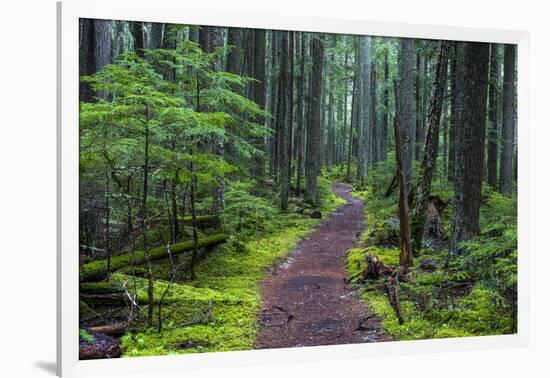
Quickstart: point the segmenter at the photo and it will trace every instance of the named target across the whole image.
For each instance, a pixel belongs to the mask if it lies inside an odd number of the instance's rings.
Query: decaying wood
[[[89,281],[100,280],[107,275],[107,260],[99,260],[82,265],[80,269],[80,281]],[[110,271],[113,272],[132,264],[137,265],[147,262],[147,255],[142,251],[135,251],[137,252],[115,256],[111,258],[110,267]],[[227,237],[224,233],[218,234],[203,238],[197,241],[196,248],[202,248],[213,247],[226,241]],[[195,244],[193,240],[177,243],[170,245],[171,253],[175,255],[195,250]],[[150,249],[148,254],[151,261],[167,258],[169,257],[166,246],[159,247]]]
[[[79,285],[79,289],[81,294],[107,294],[124,293],[126,289],[120,285],[116,283],[106,282],[84,282]]]
[[[215,227],[219,226],[220,222],[219,216],[215,215],[196,215],[196,222],[197,226],[206,227]],[[186,224],[191,225],[193,220],[191,216],[178,216],[178,221]],[[165,221],[169,219],[165,217],[159,220]]]
[[[368,253],[366,256],[367,263],[367,267],[364,272],[362,276],[363,280],[372,280],[391,275],[392,271],[391,268],[382,263],[375,255]]]
[[[416,195],[416,202],[412,216],[412,225],[413,253],[418,254],[422,248],[424,230],[427,219],[427,214],[429,207],[430,193],[432,185],[432,179],[435,168],[439,145],[439,130],[445,90],[447,79],[448,58],[451,44],[447,41],[441,41],[439,48],[439,56],[433,83],[432,95],[427,123],[428,127],[427,134],[423,151],[423,157],[418,179]]]
[[[395,269],[389,278],[385,286],[389,301],[396,313],[396,315],[400,324],[403,324],[404,320],[402,314],[400,302],[399,287],[399,280],[402,275],[406,272],[406,267],[400,266]]]
[[[110,336],[118,337],[123,335],[125,333],[126,329],[126,325],[122,323],[113,323],[115,324],[110,324],[98,326],[89,327],[88,330],[94,333],[99,333],[104,334]]]
[[[110,336],[97,334],[93,336],[95,341],[91,342],[83,342],[81,341],[79,349],[79,359],[82,360],[103,359],[108,358],[116,358],[121,356],[122,352],[121,348],[119,346],[120,340]]]
[[[443,234],[443,230],[441,222],[441,213],[448,204],[447,202],[443,201],[440,197],[436,196],[429,196],[427,206],[426,213],[426,217],[423,234],[431,237],[435,239],[440,239]]]

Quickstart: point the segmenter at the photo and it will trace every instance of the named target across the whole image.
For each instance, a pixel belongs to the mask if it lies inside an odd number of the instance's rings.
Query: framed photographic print
[[[58,374],[68,376],[138,372],[265,363],[518,346],[527,343],[527,75],[528,37],[527,32],[381,23],[363,21],[189,9],[175,1],[64,1],[58,4],[58,174]]]

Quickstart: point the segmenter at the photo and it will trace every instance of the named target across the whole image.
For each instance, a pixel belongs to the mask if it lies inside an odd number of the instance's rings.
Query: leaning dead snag
[[[441,41],[439,49],[439,56],[435,74],[428,118],[428,129],[424,149],[422,163],[418,179],[416,198],[416,204],[412,216],[412,227],[413,251],[416,255],[422,247],[422,240],[426,221],[429,197],[430,196],[433,174],[435,167],[438,150],[440,121],[444,98],[445,88],[447,81],[447,70],[450,45],[450,41]]]
[[[399,258],[401,266],[407,267],[411,265],[413,261],[411,248],[410,235],[409,212],[409,208],[407,200],[408,196],[403,168],[402,149],[399,120],[397,108],[395,113],[394,122],[396,161],[396,173],[399,189],[399,209],[400,231],[400,254]],[[394,90],[396,102],[396,108],[398,107],[398,95],[397,84],[394,80]]]

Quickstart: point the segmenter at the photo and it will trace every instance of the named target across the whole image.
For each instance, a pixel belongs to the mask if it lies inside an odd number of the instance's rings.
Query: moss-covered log
[[[123,287],[116,283],[106,282],[84,282],[80,284],[80,293],[95,294],[121,293],[122,293],[126,290]]]
[[[85,264],[80,267],[80,281],[88,281],[101,280],[107,273],[107,260],[100,260]],[[110,267],[112,272],[132,264],[139,265],[147,262],[147,257],[143,250],[112,257]],[[197,248],[213,247],[226,241],[227,237],[225,234],[217,234],[198,240]],[[170,250],[173,255],[181,254],[188,251],[192,251],[194,247],[193,240],[177,243],[170,245]],[[169,257],[166,246],[160,246],[149,251],[149,257],[151,261]]]
[[[202,225],[215,225],[219,224],[219,217],[216,215],[198,215],[197,214],[196,219],[197,224]],[[180,221],[181,221],[186,224],[191,224],[192,222],[192,216],[186,216],[182,217],[179,217]]]
[[[215,227],[219,226],[220,222],[219,216],[215,215],[196,215],[196,221],[198,226],[207,227]],[[179,216],[178,218],[179,222],[186,224],[192,224],[192,216]],[[165,217],[161,217],[163,218],[158,218],[162,221],[166,221],[169,220]]]

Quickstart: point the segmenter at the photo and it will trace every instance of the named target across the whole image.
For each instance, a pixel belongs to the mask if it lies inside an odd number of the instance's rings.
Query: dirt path
[[[351,188],[343,184],[334,184],[332,188],[336,194],[347,200],[347,204],[340,207],[337,211],[321,222],[320,227],[306,239],[300,242],[288,259],[273,270],[272,274],[262,284],[262,310],[259,317],[261,328],[256,344],[256,348],[272,348],[340,344],[384,341],[384,336],[381,330],[380,319],[373,316],[365,304],[345,281],[345,253],[352,247],[354,239],[362,230],[364,218],[362,201],[350,195]]]

